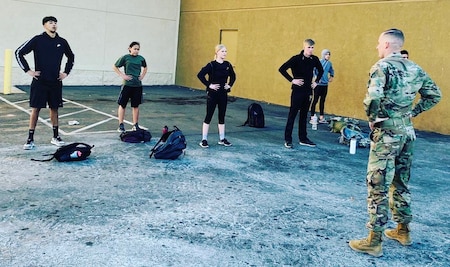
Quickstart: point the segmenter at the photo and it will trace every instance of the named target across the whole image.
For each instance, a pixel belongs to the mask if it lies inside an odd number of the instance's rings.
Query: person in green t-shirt
[[[128,46],[129,53],[119,58],[114,65],[113,69],[123,80],[123,84],[117,102],[119,104],[118,111],[119,128],[118,129],[119,132],[125,132],[124,121],[126,107],[129,100],[131,101],[133,125],[132,131],[139,129],[138,118],[139,120],[139,105],[142,103],[143,93],[142,81],[147,72],[147,64],[144,58],[139,54],[140,48],[139,42],[134,41]],[[123,66],[123,72],[119,69]]]

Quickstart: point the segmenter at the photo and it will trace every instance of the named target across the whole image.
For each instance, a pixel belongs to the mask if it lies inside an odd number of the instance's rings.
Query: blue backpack
[[[160,139],[151,150],[149,157],[151,158],[153,156],[157,159],[172,159],[172,160],[176,159],[183,153],[187,146],[186,140],[181,130],[174,125],[174,129],[163,134]]]

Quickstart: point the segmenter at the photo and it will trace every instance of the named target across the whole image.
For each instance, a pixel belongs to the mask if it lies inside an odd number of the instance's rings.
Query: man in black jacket
[[[295,119],[299,111],[299,128],[298,133],[300,145],[315,147],[315,143],[308,139],[307,134],[307,118],[312,96],[312,90],[317,86],[316,82],[320,80],[323,74],[323,68],[318,57],[313,54],[315,41],[307,38],[303,43],[303,49],[299,54],[292,57],[279,68],[279,72],[290,82],[292,83],[291,90],[291,100],[289,113],[285,130],[285,148],[292,148],[292,133]],[[315,81],[312,81],[315,67],[318,72]],[[286,71],[291,68],[292,76]]]
[[[65,145],[58,132],[58,108],[63,106],[62,93],[62,80],[66,78],[72,69],[74,62],[74,55],[67,41],[59,36],[56,32],[57,28],[57,19],[51,15],[43,18],[42,23],[45,30],[42,34],[35,36],[20,46],[15,52],[16,59],[20,67],[33,78],[30,90],[30,107],[32,108],[30,116],[28,139],[23,148],[27,150],[34,148],[34,134],[40,110],[48,105],[50,109],[50,117],[53,128],[53,137],[51,143],[57,146]],[[35,67],[34,71],[30,68],[24,56],[33,51],[34,57],[34,61]],[[60,70],[63,54],[68,58],[63,72],[61,74]]]

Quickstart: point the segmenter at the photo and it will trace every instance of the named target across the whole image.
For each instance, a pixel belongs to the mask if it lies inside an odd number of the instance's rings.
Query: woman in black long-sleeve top
[[[207,140],[210,123],[217,105],[218,109],[218,115],[219,145],[230,146],[232,145],[225,137],[225,116],[227,104],[227,94],[231,89],[236,79],[236,75],[230,62],[224,60],[227,54],[227,48],[222,44],[218,44],[215,49],[215,60],[208,63],[201,69],[197,76],[202,83],[207,87],[207,96],[206,115],[203,123],[202,132],[202,140],[199,145],[204,148],[209,147]],[[206,79],[206,75],[208,75],[208,79]]]

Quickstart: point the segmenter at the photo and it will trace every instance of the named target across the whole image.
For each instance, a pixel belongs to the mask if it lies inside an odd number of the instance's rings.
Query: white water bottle
[[[81,155],[82,154],[81,151],[74,151],[74,152],[70,154],[70,158],[75,159],[75,158],[79,158]]]
[[[351,138],[350,140],[350,144],[349,153],[352,154],[356,154],[356,138]]]
[[[315,113],[314,116],[311,118],[312,130],[317,130],[318,119]]]

